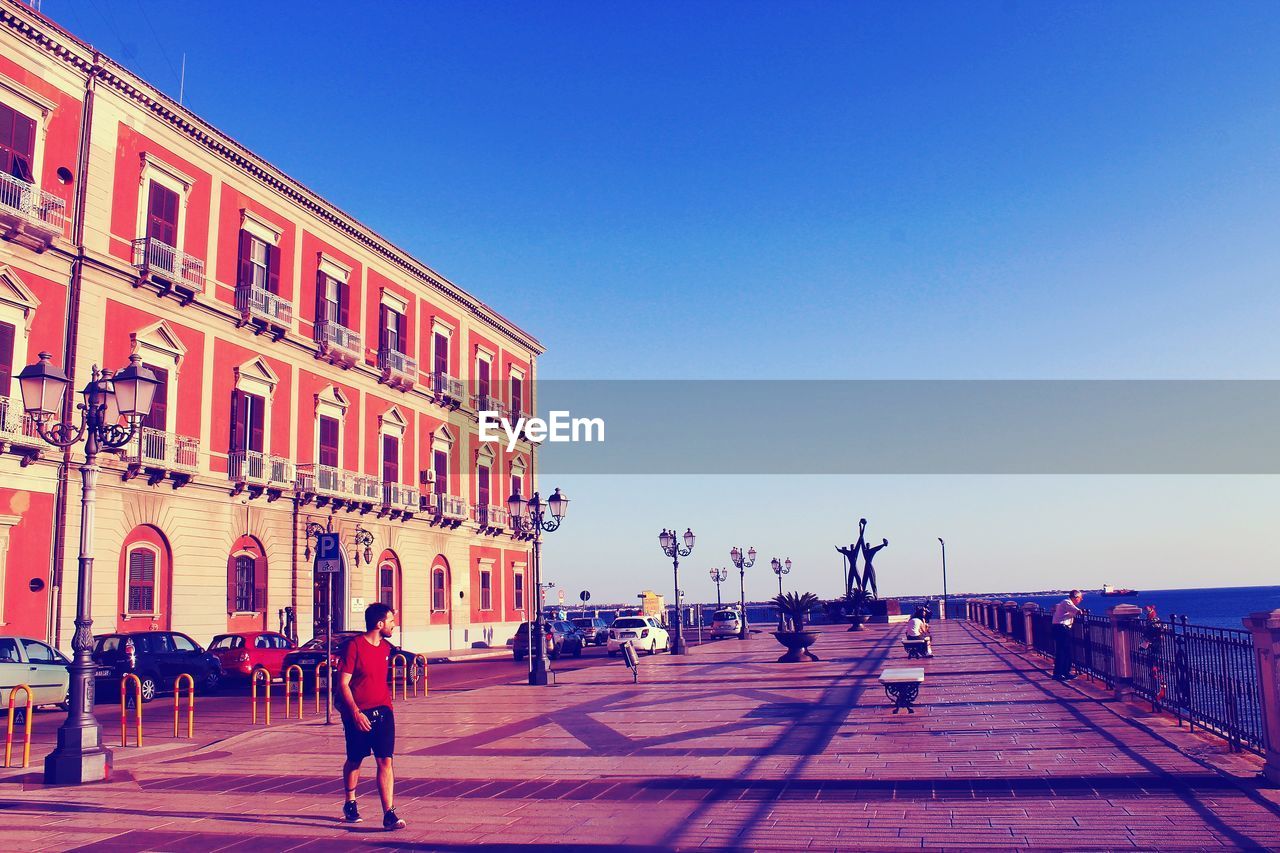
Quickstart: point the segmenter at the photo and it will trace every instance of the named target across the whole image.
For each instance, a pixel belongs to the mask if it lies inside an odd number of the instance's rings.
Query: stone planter
[[[850,622],[849,632],[858,631],[863,630],[863,626],[867,619],[865,614],[860,613],[851,615],[846,614],[844,618]]]
[[[818,639],[818,632],[812,631],[774,631],[773,635],[779,643],[786,647],[787,651],[783,656],[779,658],[777,662],[802,662],[802,654],[815,661],[820,659],[807,649]]]

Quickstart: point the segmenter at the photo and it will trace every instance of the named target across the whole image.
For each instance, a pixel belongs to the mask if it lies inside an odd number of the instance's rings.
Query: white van
[[[737,609],[721,609],[714,613],[711,629],[712,638],[719,638],[736,636],[741,632],[742,624],[741,615]]]

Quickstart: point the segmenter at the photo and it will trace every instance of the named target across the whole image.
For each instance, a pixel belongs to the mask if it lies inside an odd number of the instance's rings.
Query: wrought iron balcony
[[[236,287],[236,304],[245,324],[256,320],[265,325],[275,327],[283,332],[292,325],[292,302],[255,285],[242,283]]]
[[[477,412],[485,411],[496,412],[501,416],[505,415],[506,409],[498,398],[492,395],[480,394],[476,394],[473,399],[475,408]]]
[[[315,325],[315,337],[320,349],[320,356],[335,364],[350,366],[355,364],[362,356],[361,339],[359,334],[333,321],[321,320]]]
[[[293,487],[295,483],[294,463],[290,460],[256,451],[235,451],[229,454],[229,479],[237,485],[237,491],[247,487],[259,493],[264,488],[271,491],[274,499],[283,490]]]
[[[412,389],[418,378],[418,371],[416,361],[407,355],[385,345],[378,350],[378,364],[382,374],[381,381],[389,385],[406,390]]]
[[[0,453],[9,448],[22,456],[22,466],[39,457],[41,452],[50,446],[39,437],[34,420],[26,414],[21,398],[0,397]]]
[[[473,518],[482,532],[496,533],[505,531],[509,516],[507,511],[504,507],[476,504],[474,508]]]
[[[420,499],[418,490],[413,487],[395,483],[383,482],[381,504],[384,509],[396,513],[402,513],[413,514],[418,512],[420,507]]]
[[[124,447],[124,459],[129,468],[123,479],[129,480],[145,468],[149,473],[149,482],[153,485],[172,473],[175,485],[185,485],[198,470],[199,460],[199,438],[180,435],[148,427],[141,427],[133,441]]]
[[[459,405],[466,400],[466,392],[464,383],[460,380],[443,372],[438,371],[431,374],[431,382],[432,392],[437,401],[443,404]]]
[[[178,290],[187,302],[193,295],[203,293],[205,288],[205,266],[203,261],[151,237],[133,240],[133,265],[139,272],[139,284],[150,283],[160,286],[162,292],[170,289]]]
[[[42,190],[33,184],[7,174],[0,174],[0,226],[3,230],[4,239],[12,240],[41,252],[48,248],[55,237],[65,237],[67,222],[65,201],[57,196]]]

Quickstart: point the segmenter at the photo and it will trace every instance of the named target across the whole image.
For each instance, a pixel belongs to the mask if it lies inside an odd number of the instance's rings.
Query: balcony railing
[[[419,512],[420,502],[419,492],[416,488],[396,483],[382,482],[382,492],[381,505],[394,511],[413,513]]]
[[[131,443],[126,447],[125,461],[130,464],[182,472],[197,473],[199,460],[199,442],[197,438],[179,435],[148,427],[142,427]]]
[[[442,372],[437,371],[431,374],[432,393],[439,402],[450,401],[461,404],[466,398],[465,385],[461,380]]]
[[[38,435],[34,419],[27,415],[20,398],[0,397],[0,441],[37,447],[43,447],[46,443]]]
[[[373,504],[380,504],[382,499],[381,481],[376,478],[342,469],[311,463],[305,463],[297,466],[296,482],[298,491],[339,500]]]
[[[361,339],[359,334],[333,321],[323,320],[316,324],[315,331],[316,342],[320,345],[322,354],[329,355],[337,360],[342,360],[348,363],[355,363],[361,356]]]
[[[274,293],[250,284],[239,284],[236,289],[236,302],[237,308],[246,320],[256,319],[263,320],[273,325],[287,327],[292,323],[292,303]]]
[[[473,518],[481,528],[490,529],[502,529],[506,527],[509,515],[506,509],[498,506],[477,504],[474,508]]]
[[[418,378],[418,368],[415,360],[407,355],[385,346],[379,349],[378,356],[378,365],[383,374],[383,379],[393,384],[415,384]]]
[[[195,293],[203,293],[205,285],[205,267],[203,261],[151,237],[133,240],[133,265],[143,276],[188,289]]]
[[[462,498],[444,494],[441,498],[441,515],[446,519],[457,521],[465,520],[468,516],[467,505]]]
[[[492,395],[478,394],[474,396],[474,404],[477,412],[484,411],[496,412],[501,416],[505,414],[505,408],[499,399]]]
[[[7,222],[11,235],[23,232],[41,232],[34,236],[46,246],[53,236],[65,236],[67,223],[65,200],[42,190],[33,184],[7,174],[0,174],[0,213]]]
[[[291,460],[254,451],[234,451],[229,456],[229,478],[234,482],[243,484],[289,488],[295,483],[294,464]]]

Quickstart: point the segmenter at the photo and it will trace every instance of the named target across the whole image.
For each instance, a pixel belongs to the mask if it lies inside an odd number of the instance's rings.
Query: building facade
[[[401,643],[417,651],[505,643],[528,605],[529,542],[508,526],[505,498],[534,491],[534,447],[479,442],[476,411],[531,412],[538,342],[502,316],[107,58],[15,0],[0,0],[0,633],[45,638],[66,650],[74,628],[83,454],[46,444],[24,413],[16,375],[46,350],[79,390],[97,365],[119,370],[135,353],[161,380],[155,403],[135,439],[118,453],[102,454],[94,532],[93,620],[95,633],[172,628],[203,642],[228,629],[278,629],[291,618],[304,641],[331,619],[338,628],[359,627],[364,605],[382,599],[401,611]],[[347,560],[337,576],[313,576],[311,559],[317,529],[339,532]]]

